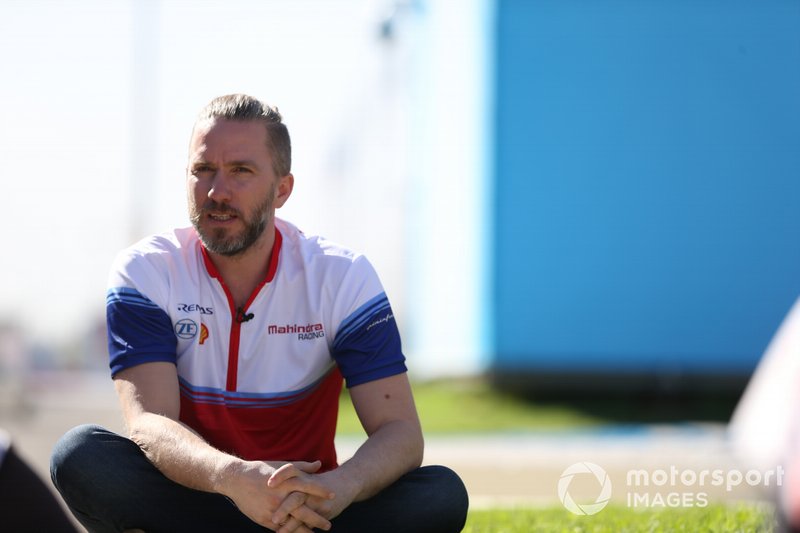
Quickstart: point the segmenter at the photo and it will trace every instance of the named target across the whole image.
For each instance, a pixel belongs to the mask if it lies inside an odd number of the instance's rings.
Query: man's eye
[[[194,167],[193,172],[195,174],[200,174],[207,173],[212,171],[211,167],[210,167],[206,165],[202,165]]]
[[[233,168],[233,172],[238,173],[251,173],[251,169],[250,169],[247,167],[243,167],[239,166],[241,167],[235,167]]]

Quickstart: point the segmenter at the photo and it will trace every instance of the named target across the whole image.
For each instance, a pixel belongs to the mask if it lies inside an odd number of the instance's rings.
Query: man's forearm
[[[258,524],[277,530],[279,526],[271,521],[273,512],[292,492],[298,491],[328,500],[334,496],[327,487],[304,478],[298,478],[281,490],[268,489],[266,481],[280,462],[246,461],[217,450],[186,426],[167,417],[151,413],[144,413],[136,418],[130,429],[130,438],[139,445],[148,459],[170,480],[193,489],[223,494],[229,497],[245,515]],[[309,531],[313,528],[329,529],[330,521],[303,505],[305,497],[293,506],[293,511],[303,524],[299,531]],[[296,463],[302,472],[315,472],[322,463]]]
[[[209,492],[220,492],[224,484],[225,476],[239,459],[224,453],[214,448],[190,429],[179,422],[164,416],[151,413],[143,413],[135,419],[130,428],[130,437],[143,451],[150,462],[172,481],[193,489]]]
[[[272,513],[294,492],[329,499],[333,497],[329,489],[316,481],[311,475],[320,468],[321,462],[294,462],[297,472],[293,479],[277,489],[267,487],[267,480],[283,462],[271,462],[241,459],[218,450],[178,420],[180,409],[177,374],[174,365],[166,363],[148,363],[120,371],[115,378],[115,386],[119,395],[130,438],[141,448],[150,462],[169,479],[179,484],[193,489],[225,495],[233,501],[239,510],[255,522],[272,529],[278,529],[277,525],[271,522]],[[286,504],[300,521],[308,526],[301,526],[300,531],[308,531],[312,528],[328,528],[331,523],[304,505],[305,495]]]
[[[354,501],[360,501],[369,498],[391,484],[404,474],[420,466],[423,457],[424,445],[422,436],[417,425],[407,421],[394,421],[383,426],[371,435],[352,457],[338,468],[337,472],[354,484]]]

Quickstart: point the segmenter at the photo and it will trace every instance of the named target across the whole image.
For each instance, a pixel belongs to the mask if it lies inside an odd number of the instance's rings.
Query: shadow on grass
[[[412,383],[417,408],[426,433],[447,434],[470,434],[503,431],[553,431],[642,424],[701,422],[724,423],[728,421],[736,405],[740,392],[705,389],[703,395],[689,390],[666,392],[659,388],[642,389],[598,386],[586,387],[531,387],[532,381],[517,379],[511,383],[497,380],[495,376],[479,376],[470,378],[442,379]],[[340,414],[337,429],[338,434],[362,434],[363,430],[345,389],[340,400]]]
[[[736,405],[738,397],[720,398],[690,397],[684,396],[667,398],[644,394],[632,394],[628,396],[603,397],[543,398],[522,397],[523,401],[545,407],[560,407],[578,411],[592,418],[607,420],[610,423],[646,423],[650,424],[683,422],[684,421],[728,423]]]
[[[486,377],[492,389],[500,393],[509,395],[530,406],[567,408],[584,414],[590,418],[604,420],[610,423],[670,423],[686,421],[729,422],[746,385],[747,377],[735,376],[706,376],[674,377],[638,375],[555,375],[514,373],[510,374],[494,373]]]

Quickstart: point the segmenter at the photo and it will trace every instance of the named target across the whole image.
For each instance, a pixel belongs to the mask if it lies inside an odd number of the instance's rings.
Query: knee
[[[102,453],[101,436],[110,433],[101,427],[94,425],[82,425],[74,428],[61,437],[54,447],[50,462],[50,472],[53,483],[58,490],[63,494],[66,487],[79,483],[81,479],[87,477],[94,470],[93,466],[97,463]]]
[[[443,493],[449,495],[453,502],[466,513],[468,509],[469,503],[468,493],[464,483],[458,474],[449,468],[442,466],[431,466],[437,473],[439,490]]]
[[[438,508],[442,514],[441,518],[448,522],[449,526],[441,530],[459,531],[465,526],[469,504],[469,496],[464,483],[458,474],[445,466],[434,465],[425,467],[421,469],[429,479],[431,489],[430,494],[432,501],[439,501]]]

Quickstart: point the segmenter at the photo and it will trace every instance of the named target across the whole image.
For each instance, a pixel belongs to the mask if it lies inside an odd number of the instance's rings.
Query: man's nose
[[[219,203],[229,200],[231,192],[230,185],[228,178],[222,170],[217,170],[213,179],[208,194],[209,198]]]

